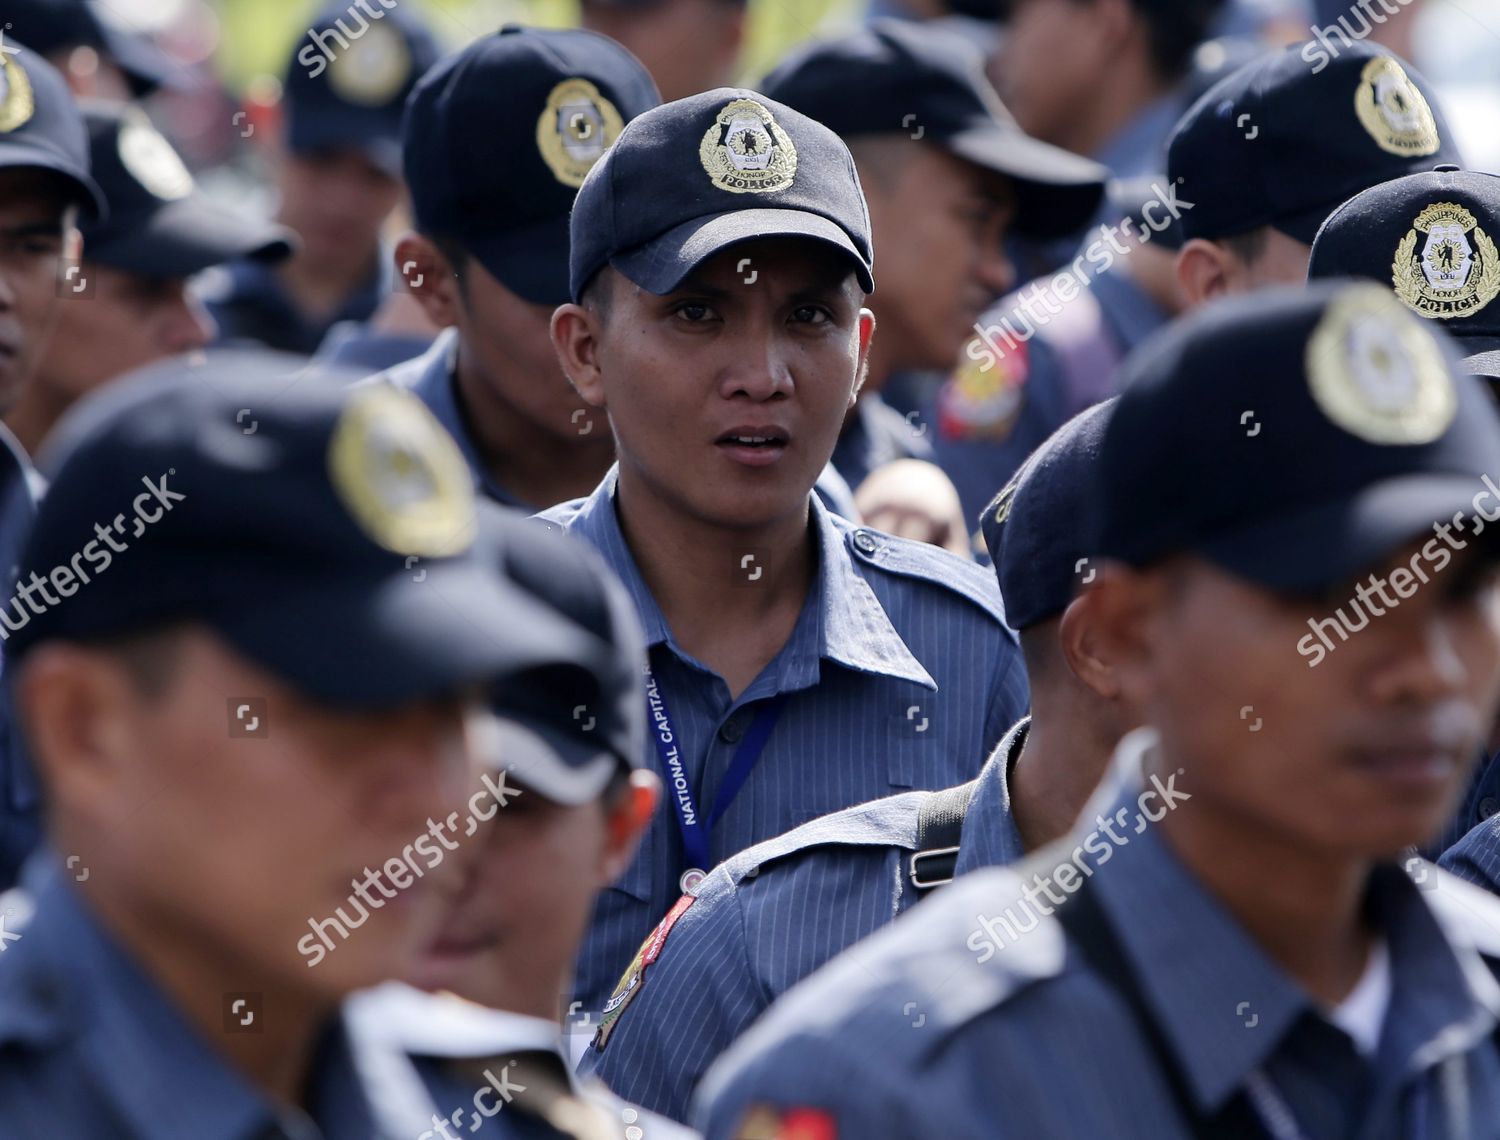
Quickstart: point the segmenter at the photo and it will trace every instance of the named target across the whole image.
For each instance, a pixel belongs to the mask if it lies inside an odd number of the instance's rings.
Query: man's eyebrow
[[[60,218],[29,222],[22,222],[9,225],[0,224],[0,234],[8,238],[27,238],[36,236],[61,237],[64,231],[64,220]]]
[[[711,300],[722,300],[731,296],[731,290],[711,285],[695,274],[687,278],[675,289],[666,296],[674,297],[684,293]]]

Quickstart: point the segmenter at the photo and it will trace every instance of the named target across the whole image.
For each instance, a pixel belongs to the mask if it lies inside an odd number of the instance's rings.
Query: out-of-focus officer
[[[503,504],[540,509],[588,494],[611,465],[615,453],[606,418],[576,394],[559,366],[549,333],[552,311],[568,300],[568,215],[584,176],[632,118],[660,102],[649,75],[622,47],[590,31],[533,29],[511,25],[446,59],[422,80],[412,98],[405,126],[404,159],[417,230],[402,237],[394,252],[406,284],[432,323],[447,330],[425,354],[386,373],[389,379],[417,393],[455,437],[485,493]]]
[[[97,217],[105,210],[103,195],[90,177],[87,135],[77,106],[60,73],[31,51],[7,43],[0,55],[0,298],[0,416],[16,405],[41,364],[61,315],[61,286],[67,270],[79,257],[78,221],[84,217]],[[0,691],[0,886],[9,886],[39,835],[39,792],[5,693]],[[38,483],[26,452],[6,428],[0,427],[0,582],[11,589],[24,535],[33,517]]]
[[[449,1056],[489,1056],[499,1040],[459,1018],[441,1032],[414,1012],[387,1033],[424,1028],[445,1044],[416,1050],[414,1083],[397,1090],[381,1083],[380,1042],[352,1032],[340,1005],[351,992],[408,973],[438,928],[466,838],[509,797],[477,779],[473,757],[490,727],[478,690],[519,671],[554,668],[592,650],[591,642],[505,579],[496,519],[479,507],[457,448],[414,396],[384,388],[348,394],[324,384],[290,387],[254,363],[204,370],[176,364],[90,397],[61,424],[45,465],[51,482],[23,556],[22,586],[2,611],[11,684],[47,796],[48,852],[29,921],[7,932],[0,976],[0,1137],[396,1136],[379,1107],[391,1094],[443,1104],[474,1091],[470,1075],[447,1066]],[[498,1123],[489,1135],[527,1134]]]
[[[1223,294],[1304,281],[1313,238],[1326,217],[1351,195],[1385,181],[1445,163],[1464,165],[1429,84],[1408,64],[1367,43],[1355,43],[1331,60],[1314,41],[1274,51],[1240,68],[1211,87],[1180,120],[1170,140],[1167,169],[1179,195],[1193,205],[1181,215],[1185,241],[1178,257],[1178,277],[1188,305]]]
[[[665,100],[676,100],[737,81],[747,33],[748,0],[580,0],[580,19],[582,28],[607,36],[624,46],[646,66]]]
[[[1494,392],[1500,371],[1500,271],[1495,242],[1500,233],[1500,177],[1443,166],[1437,170],[1394,179],[1358,193],[1331,214],[1316,236],[1309,265],[1309,278],[1364,277],[1388,286],[1412,311],[1453,335],[1465,355],[1461,365],[1469,373],[1487,378]],[[1438,854],[1453,848],[1443,865],[1494,890],[1499,886],[1490,821],[1500,813],[1500,749],[1492,737],[1484,742],[1481,763],[1455,817],[1428,850]],[[1499,497],[1480,512],[1480,524],[1500,521]],[[1500,479],[1499,461],[1476,474],[1476,478]]]
[[[188,288],[188,279],[207,268],[243,257],[271,264],[290,255],[294,239],[289,231],[216,205],[201,192],[176,152],[139,109],[94,101],[84,105],[92,174],[110,204],[106,219],[82,222],[83,258],[68,265],[57,285],[62,299],[57,327],[35,373],[4,420],[29,453],[35,454],[60,417],[76,400],[117,376],[171,356],[203,348],[213,340],[214,328],[206,310]]]
[[[271,158],[278,200],[274,220],[297,233],[301,248],[295,256],[274,266],[251,260],[239,261],[205,276],[200,289],[218,326],[221,343],[254,342],[284,352],[312,355],[335,323],[367,320],[395,288],[389,250],[382,244],[382,230],[401,199],[401,123],[406,98],[422,74],[438,60],[438,48],[428,29],[407,5],[338,5],[327,7],[293,48],[283,80],[282,132]]]
[[[28,46],[57,68],[76,96],[123,101],[148,95],[162,86],[171,86],[177,77],[178,66],[145,35],[133,34],[101,19],[87,0],[8,0],[4,14],[5,39]]]
[[[1398,863],[1403,848],[1430,838],[1448,817],[1500,698],[1500,604],[1495,541],[1467,542],[1444,528],[1473,509],[1476,476],[1500,451],[1500,420],[1479,381],[1460,374],[1450,343],[1374,284],[1273,291],[1225,302],[1175,325],[1133,356],[1095,468],[1097,634],[1148,726],[1123,740],[1110,776],[1071,834],[1015,867],[972,873],[787,995],[704,1079],[699,1116],[709,1137],[828,1136],[1123,1138],[1500,1136],[1500,903],[1434,867],[1410,878]],[[1343,642],[1318,637],[1377,582],[1399,600]]]
[[[1076,521],[1084,510],[1109,404],[1079,416],[1044,444],[1026,470],[991,503],[983,524],[1011,624],[1017,628],[1032,684],[1034,715],[1012,728],[974,782],[940,792],[909,792],[837,812],[741,852],[720,866],[658,926],[612,999],[584,1065],[622,1095],[676,1119],[685,1119],[694,1087],[713,1062],[782,994],[843,950],[896,917],[955,874],[1008,862],[1066,833],[1091,793],[1120,737],[1134,725],[1108,660],[1100,656],[1092,634],[1088,593],[1074,597],[1086,551]]]
[[[657,816],[629,870],[601,899],[578,964],[578,999],[597,1013],[643,938],[680,895],[727,856],[809,819],[895,790],[945,787],[971,777],[1027,703],[1024,671],[992,577],[947,552],[851,526],[810,497],[857,393],[875,321],[862,302],[873,287],[869,218],[849,151],[833,132],[789,108],[747,90],[722,89],[647,111],[627,127],[585,180],[572,215],[571,288],[575,301],[553,315],[554,340],[566,372],[586,401],[609,412],[619,464],[583,504],[543,514],[594,544],[629,588],[644,623],[650,653],[653,762],[666,783],[669,810]]]
[[[945,31],[921,24],[882,19],[847,37],[813,44],[792,55],[761,82],[759,90],[833,129],[851,149],[870,212],[873,241],[880,252],[881,290],[871,303],[881,331],[872,344],[867,378],[834,451],[833,464],[856,492],[871,471],[892,459],[931,457],[927,425],[897,412],[880,397],[889,377],[903,371],[949,371],[983,311],[1014,283],[1014,273],[1002,245],[1009,232],[1049,239],[1081,231],[1099,205],[1108,173],[1102,166],[1026,136],[1014,123],[983,76],[980,55]]]

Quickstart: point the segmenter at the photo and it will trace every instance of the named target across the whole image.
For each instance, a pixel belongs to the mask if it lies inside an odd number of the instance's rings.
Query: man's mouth
[[[749,427],[738,427],[720,435],[714,443],[735,461],[748,466],[762,466],[776,461],[785,451],[789,443],[789,435],[783,428],[753,426]]]

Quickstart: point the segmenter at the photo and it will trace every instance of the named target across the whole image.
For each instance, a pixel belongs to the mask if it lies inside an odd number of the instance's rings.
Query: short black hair
[[[1261,226],[1248,231],[1218,239],[1219,243],[1227,248],[1246,265],[1252,265],[1262,257],[1266,250],[1269,242],[1269,226]]]

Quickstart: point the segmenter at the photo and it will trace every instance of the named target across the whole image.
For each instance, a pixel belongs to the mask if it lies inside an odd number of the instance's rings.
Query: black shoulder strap
[[[1219,1113],[1207,1117],[1200,1111],[1165,1035],[1147,1005],[1143,993],[1086,879],[1075,893],[1055,912],[1066,933],[1093,969],[1124,1000],[1164,1078],[1192,1136],[1199,1140],[1265,1140],[1266,1132],[1243,1095],[1235,1095]]]
[[[910,856],[908,868],[909,883],[919,895],[953,881],[962,829],[967,810],[978,784],[977,779],[968,783],[932,793],[924,801],[919,811],[917,829],[917,850]]]

